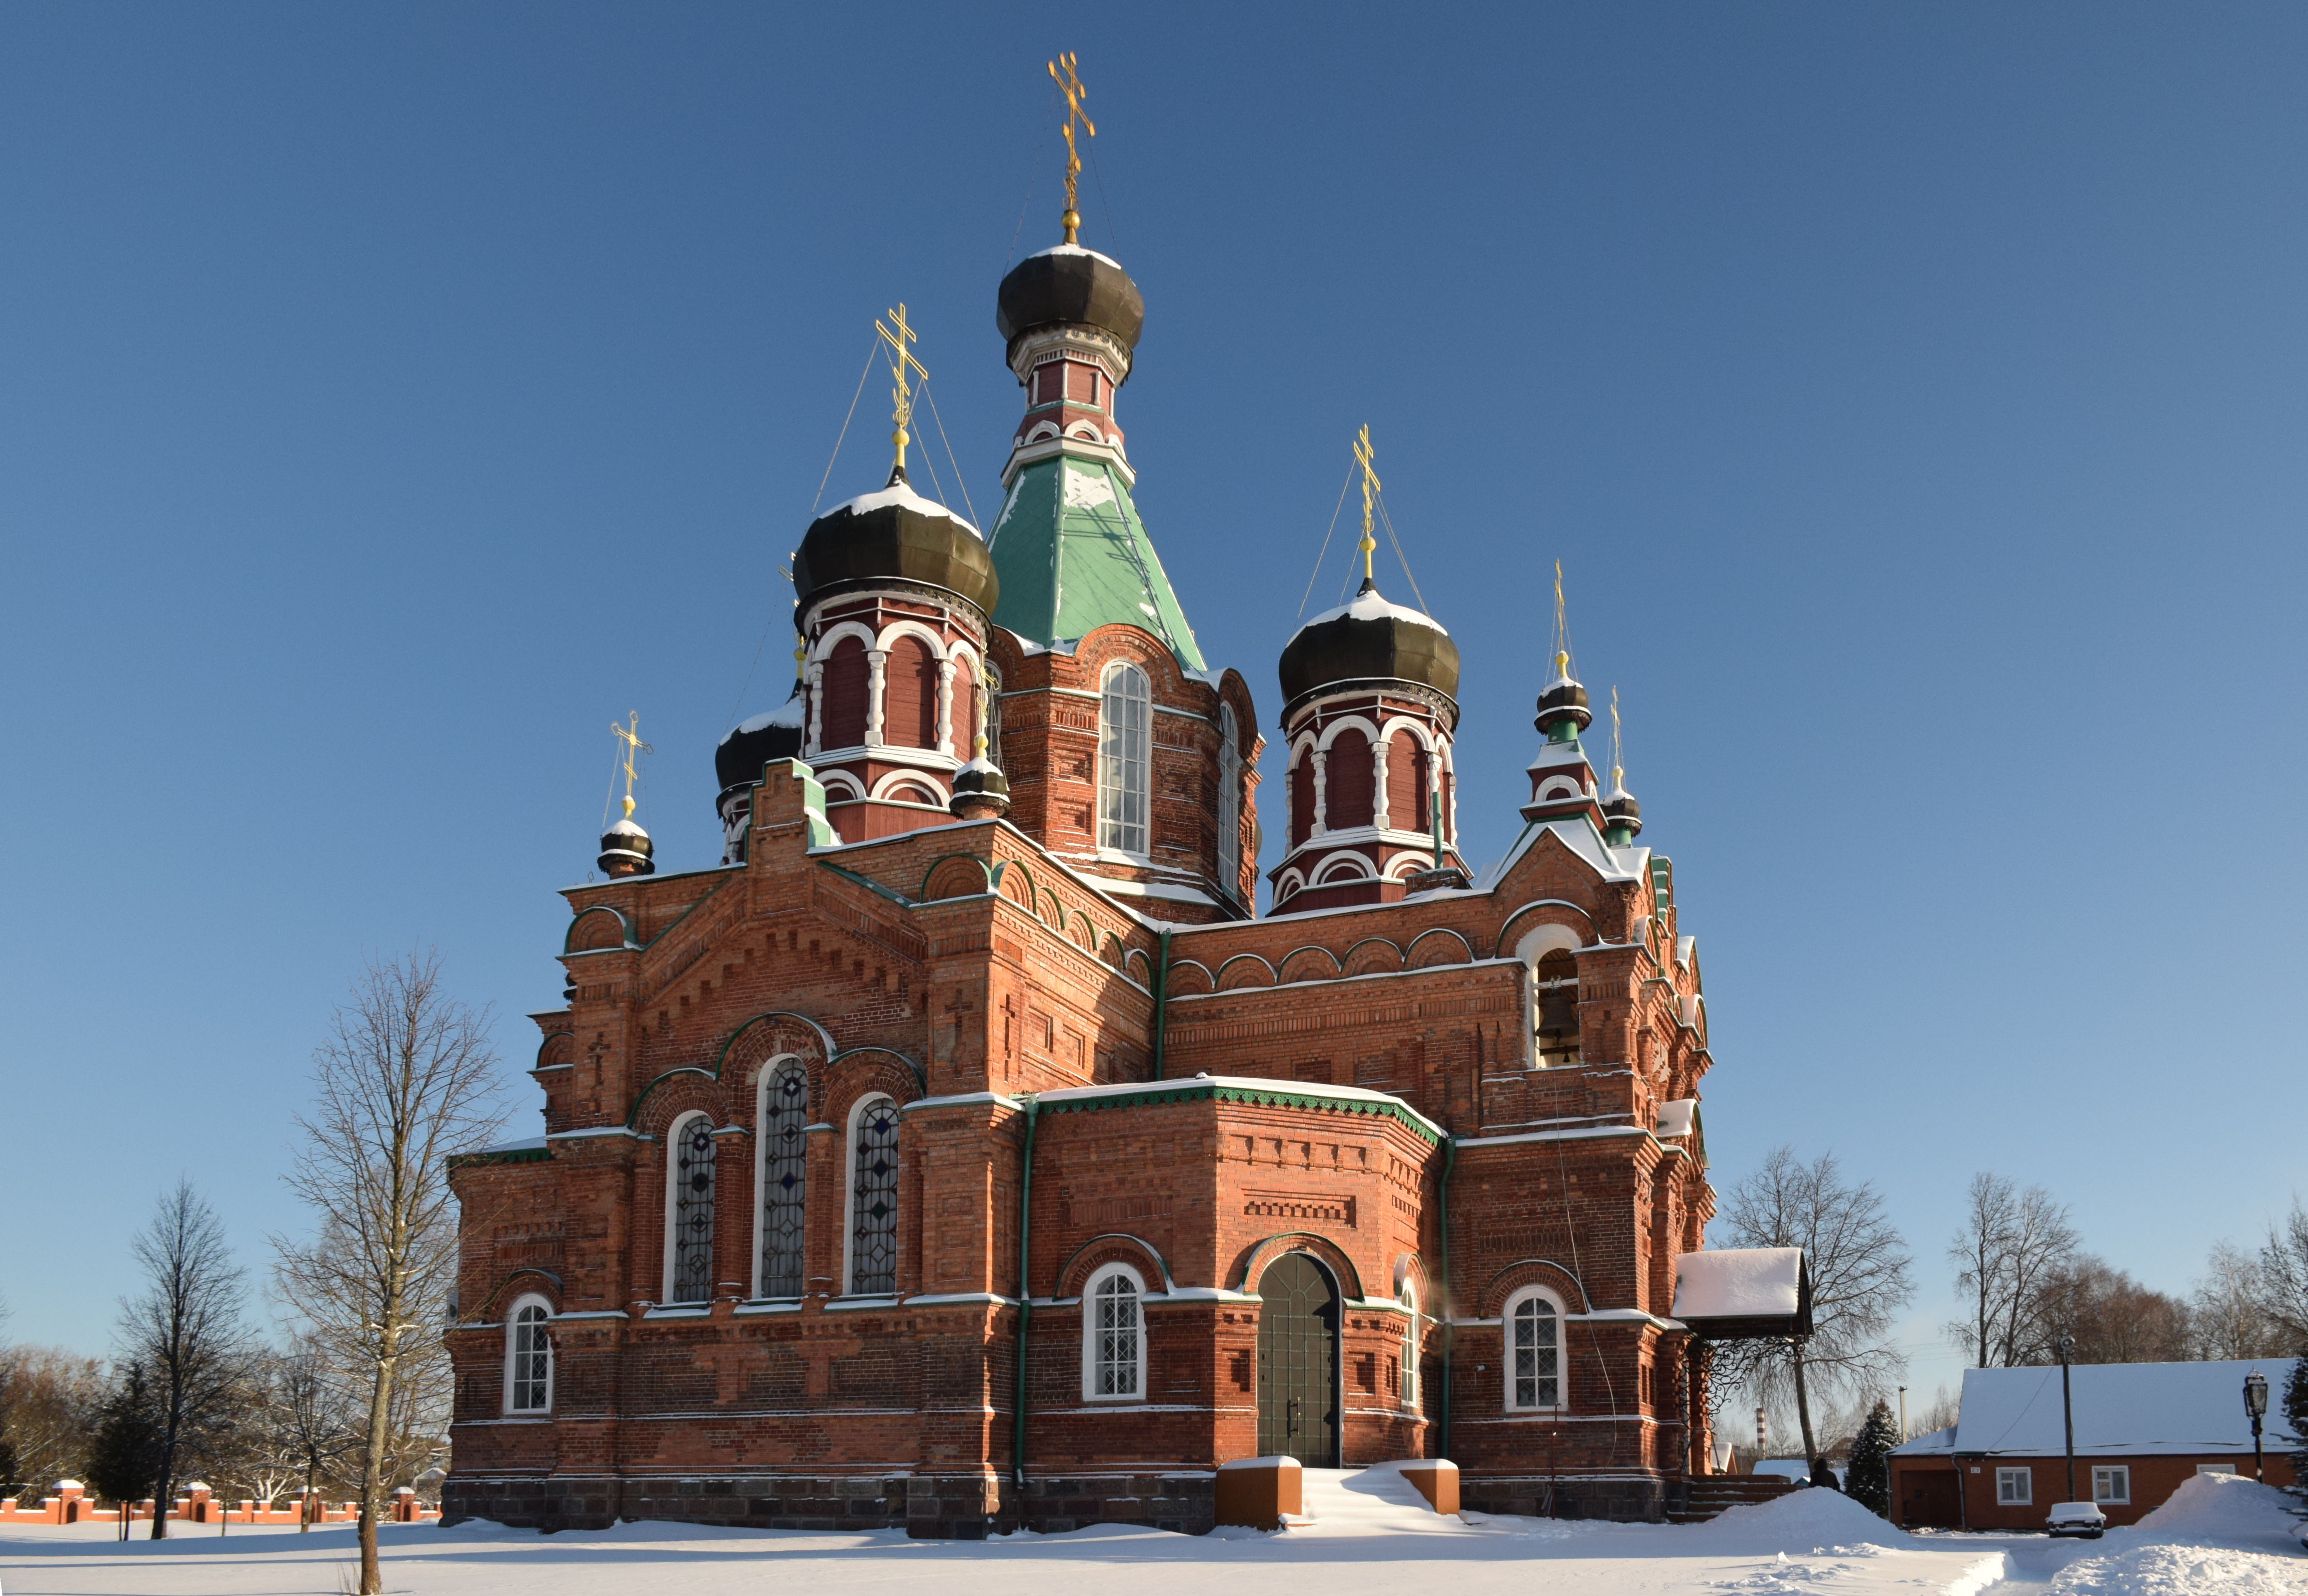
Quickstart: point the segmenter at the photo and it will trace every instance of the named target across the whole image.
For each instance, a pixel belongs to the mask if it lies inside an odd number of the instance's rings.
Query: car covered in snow
[[[2095,1504],[2088,1502],[2065,1502],[2054,1505],[2047,1516],[2047,1531],[2053,1538],[2070,1537],[2097,1539],[2103,1534],[2106,1526],[2106,1517]]]

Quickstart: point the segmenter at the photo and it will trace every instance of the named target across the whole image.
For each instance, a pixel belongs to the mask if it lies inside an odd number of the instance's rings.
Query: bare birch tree
[[[444,990],[437,953],[366,965],[314,1057],[315,1105],[298,1123],[305,1138],[287,1181],[315,1215],[314,1235],[299,1242],[275,1238],[277,1289],[361,1385],[360,1439],[352,1459],[360,1490],[360,1592],[382,1592],[376,1531],[396,1462],[396,1416],[410,1411],[410,1379],[443,1367],[436,1344],[457,1262],[457,1215],[446,1173],[450,1158],[484,1146],[504,1123],[496,1058],[488,1042],[488,1014],[468,1007]]]
[[[2195,1357],[2209,1360],[2248,1359],[2287,1356],[2298,1346],[2269,1310],[2261,1261],[2224,1239],[2214,1244],[2208,1256],[2205,1275],[2196,1283],[2192,1298],[2192,1326]]]
[[[244,1274],[232,1262],[220,1221],[185,1179],[161,1197],[152,1221],[133,1240],[131,1251],[147,1277],[143,1292],[123,1302],[121,1333],[125,1360],[142,1367],[151,1385],[155,1461],[153,1539],[164,1539],[177,1465],[228,1427],[236,1407],[248,1344],[240,1317]]]
[[[2308,1346],[2308,1212],[2296,1198],[2284,1223],[2271,1226],[2259,1257],[2264,1311],[2278,1324],[2293,1348]]]
[[[1725,1343],[1723,1371],[1768,1403],[1784,1392],[1793,1395],[1807,1459],[1821,1455],[1810,1406],[1815,1385],[1821,1394],[1873,1395],[1890,1388],[1906,1362],[1888,1339],[1896,1311],[1912,1297],[1908,1251],[1870,1182],[1847,1183],[1830,1152],[1805,1165],[1785,1146],[1773,1151],[1756,1171],[1731,1190],[1722,1220],[1735,1246],[1760,1247],[1800,1247],[1805,1255],[1813,1289],[1813,1333],[1807,1339]]]
[[[1951,1243],[1947,1255],[1957,1266],[1956,1287],[1971,1307],[1966,1318],[1950,1322],[1945,1333],[1971,1356],[1976,1367],[2014,1367],[2038,1359],[2057,1336],[2058,1287],[2075,1261],[2080,1242],[2065,1209],[2039,1186],[2020,1191],[2009,1178],[1983,1172],[1975,1176],[1968,1189],[1963,1227]]]

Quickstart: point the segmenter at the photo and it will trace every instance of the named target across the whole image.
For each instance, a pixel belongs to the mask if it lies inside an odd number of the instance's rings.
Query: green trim
[[[825,1057],[830,1061],[835,1055],[834,1040],[824,1028],[805,1015],[788,1011],[769,1011],[753,1017],[741,1023],[731,1034],[717,1055],[711,1072],[713,1080],[720,1080],[727,1057],[740,1038],[756,1025],[767,1021],[788,1018],[807,1026],[817,1037]]]
[[[480,1166],[547,1161],[550,1157],[550,1149],[547,1145],[452,1155],[447,1160],[448,1167],[453,1169]]]
[[[917,896],[921,902],[942,902],[930,900],[926,893],[931,877],[943,864],[956,859],[966,859],[978,866],[987,893],[995,891],[995,877],[986,860],[979,856],[969,853],[951,853],[940,856],[932,861],[925,871]]]
[[[639,1113],[655,1090],[663,1083],[678,1076],[688,1074],[697,1075],[718,1083],[719,1078],[718,1071],[710,1071],[702,1066],[685,1065],[665,1072],[647,1083],[637,1095],[624,1123],[624,1129],[636,1130]]]
[[[1315,1089],[1267,1088],[1254,1089],[1211,1084],[1195,1081],[1180,1081],[1174,1083],[1150,1084],[1139,1091],[1103,1094],[1094,1098],[1051,1102],[1045,1098],[1042,1107],[1051,1113],[1089,1111],[1158,1102],[1216,1101],[1261,1107],[1306,1108],[1395,1119],[1432,1145],[1441,1145],[1447,1138],[1406,1105],[1395,1101],[1339,1098]]]
[[[1252,1272],[1270,1247],[1281,1247],[1280,1256],[1305,1249],[1287,1245],[1296,1240],[1318,1241],[1334,1251],[1344,1261],[1346,1278],[1337,1281],[1343,1294],[1358,1304],[1367,1297],[1352,1256],[1335,1238],[1313,1231],[1293,1230],[1270,1234],[1254,1243],[1244,1258],[1236,1290],[1248,1293]],[[1310,1251],[1307,1255],[1336,1277],[1339,1272],[1328,1260]]]
[[[914,901],[862,875],[849,871],[825,859],[818,859],[818,865],[848,881],[863,887],[900,907],[911,909],[918,906]]]
[[[637,951],[644,945],[636,940],[633,921],[623,911],[609,904],[593,904],[576,911],[565,932],[562,956],[568,957],[578,952]],[[571,944],[577,929],[590,915],[607,913],[616,919],[620,927],[621,947],[614,949],[572,950]]]
[[[1099,1242],[1113,1240],[1125,1241],[1141,1248],[1156,1261],[1166,1293],[1176,1290],[1175,1281],[1166,1257],[1150,1242],[1132,1233],[1107,1232],[1088,1238],[1070,1255],[1053,1277],[1052,1287],[1054,1294],[1082,1255]]]
[[[878,1045],[866,1045],[832,1055],[828,1063],[828,1067],[843,1060],[867,1054],[885,1054],[904,1065],[912,1075],[921,1094],[927,1096],[926,1074],[921,1065],[899,1050]]]

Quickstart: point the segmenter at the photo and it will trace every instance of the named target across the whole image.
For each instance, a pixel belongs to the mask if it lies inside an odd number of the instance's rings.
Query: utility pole
[[[2063,1385],[2063,1424],[2065,1433],[2066,1501],[2076,1501],[2074,1447],[2070,1377],[2070,1365],[2074,1343],[2072,1336],[2064,1333],[2058,1338],[2057,1348],[2061,1361]]]
[[[1899,1428],[1900,1440],[1903,1445],[1908,1438],[1907,1411],[1905,1402],[1907,1388],[1902,1385],[1898,1389],[1899,1410]]]

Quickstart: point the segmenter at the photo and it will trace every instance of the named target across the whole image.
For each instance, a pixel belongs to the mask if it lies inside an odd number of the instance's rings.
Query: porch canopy
[[[1684,1254],[1678,1261],[1673,1316],[1706,1341],[1728,1341],[1805,1337],[1812,1333],[1813,1290],[1803,1249],[1794,1247],[1714,1250]]]

